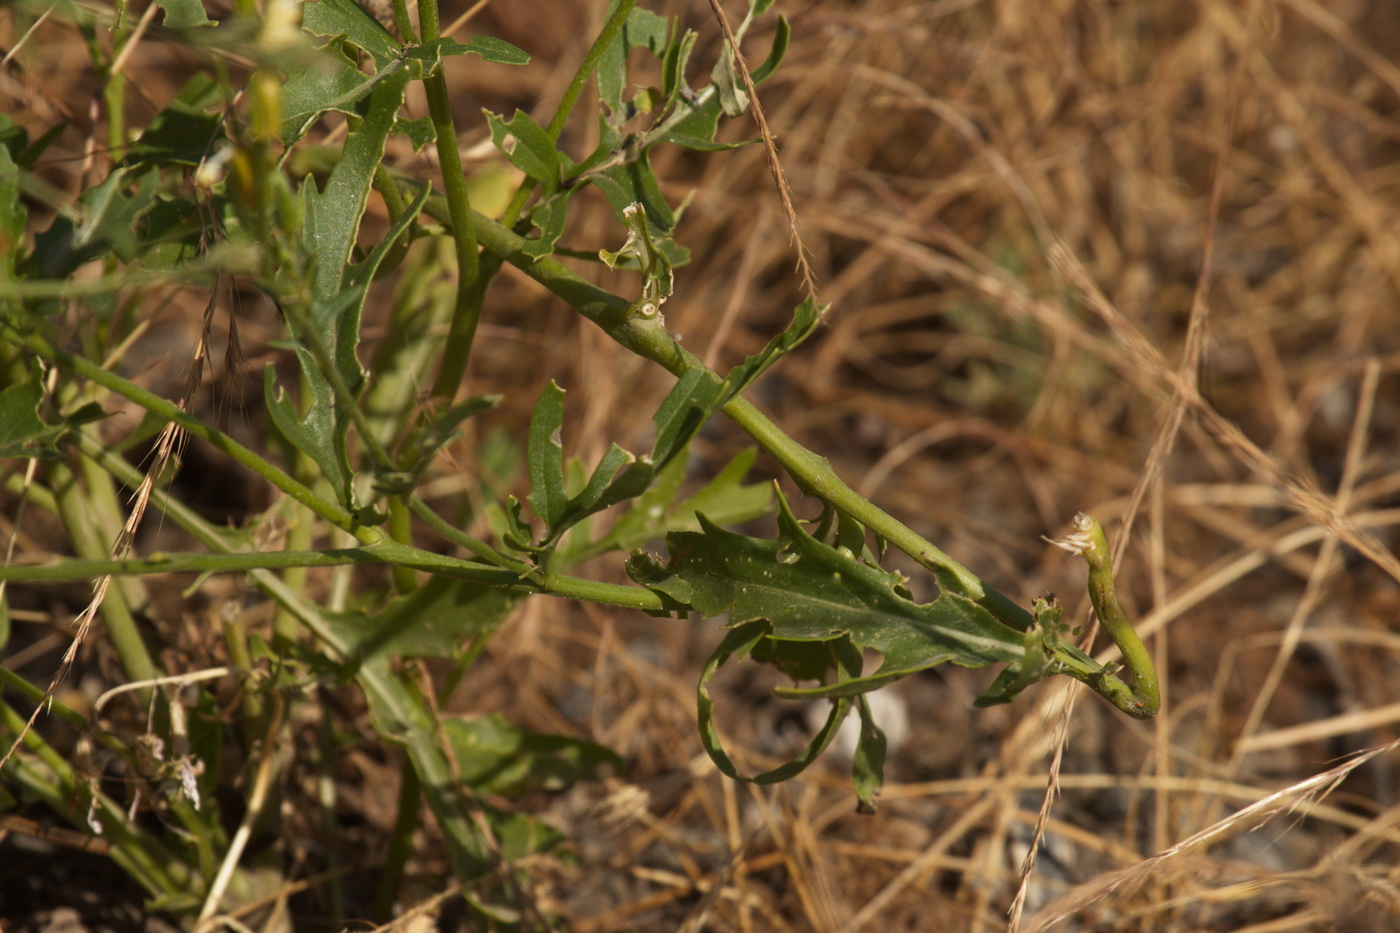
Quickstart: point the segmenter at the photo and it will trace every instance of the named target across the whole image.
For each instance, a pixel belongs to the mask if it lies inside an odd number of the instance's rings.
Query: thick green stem
[[[120,59],[126,43],[131,34],[126,22],[126,2],[119,0],[115,5],[116,18],[112,28],[113,55],[108,67],[102,92],[107,121],[107,145],[114,158],[120,158],[114,154],[121,153],[127,141],[124,114],[125,92],[125,78],[123,73],[111,71],[110,66]]]
[[[392,0],[392,6],[395,24],[399,31],[401,37],[405,42],[413,44],[418,43],[418,37],[413,27],[406,0]]]
[[[1075,516],[1072,534],[1053,542],[1058,546],[1084,557],[1089,566],[1089,593],[1096,615],[1119,649],[1134,680],[1128,696],[1111,695],[1103,690],[1099,690],[1121,709],[1138,718],[1147,719],[1154,717],[1160,709],[1160,691],[1156,669],[1150,654],[1140,640],[1117,599],[1111,560],[1111,554],[1104,531],[1097,520],[1083,513]]]
[[[258,475],[333,525],[349,532],[365,543],[371,543],[383,537],[378,531],[360,526],[350,514],[322,498],[275,466],[228,436],[187,413],[171,402],[79,356],[69,353],[38,334],[22,332],[8,322],[0,321],[0,336],[14,345],[28,350],[50,362],[119,394],[169,422],[174,422],[191,435],[209,443]]]
[[[103,560],[109,557],[113,534],[104,541],[93,526],[90,498],[80,485],[76,473],[65,464],[57,464],[51,469],[58,509],[75,550],[80,556],[95,560]],[[152,680],[159,673],[143,639],[126,597],[124,587],[114,586],[108,588],[99,610],[128,679],[134,681]],[[151,698],[149,687],[140,691],[143,703]]]
[[[446,540],[461,547],[480,558],[496,565],[513,571],[522,576],[534,571],[534,566],[522,560],[505,555],[485,542],[470,536],[451,525],[434,512],[421,498],[413,494],[408,501],[409,509]]]
[[[357,564],[388,564],[471,581],[489,586],[650,612],[670,612],[684,607],[667,604],[657,593],[641,587],[601,582],[560,574],[540,574],[526,580],[516,571],[469,562],[386,540],[376,545],[346,549],[202,554],[198,553],[156,554],[146,558],[122,560],[67,560],[40,566],[16,565],[0,566],[0,580],[20,583],[71,582],[106,575],[124,575],[162,573],[240,573],[296,567],[330,567]]]
[[[479,274],[479,252],[472,223],[469,193],[460,156],[449,94],[444,71],[440,67],[437,73],[424,79],[424,88],[435,133],[435,143],[451,220],[458,278],[454,311],[432,395],[443,405],[449,404],[459,388],[465,374],[479,321],[484,290]],[[426,43],[440,39],[438,0],[420,0],[419,15],[422,40]]]
[[[427,43],[441,38],[440,14],[438,0],[426,0],[426,2],[420,2],[418,8],[420,33],[422,42]]]
[[[1024,631],[1034,623],[1031,614],[1008,597],[991,588],[941,550],[850,488],[832,469],[826,460],[794,441],[746,400],[736,397],[723,411],[772,454],[805,489],[845,512],[929,569],[949,573],[966,593],[1011,627]],[[524,240],[504,226],[474,214],[478,240],[488,250],[506,259],[556,294],[628,349],[657,363],[677,376],[696,369],[717,382],[721,378],[682,348],[657,317],[648,318],[632,313],[630,302],[589,283],[558,262],[549,258],[534,260],[523,252]]]
[[[577,70],[546,129],[549,139],[556,142],[575,105],[588,81],[608,47],[620,34],[638,0],[621,0],[607,20]],[[502,223],[511,227],[519,217],[536,185],[536,179],[527,176],[521,183],[503,215]]]
[[[393,539],[405,544],[412,544],[412,526],[409,509],[401,496],[392,496],[388,502],[388,532]],[[412,569],[400,566],[396,566],[391,569],[395,592],[403,594],[413,591],[417,586],[417,577]]]
[[[4,666],[0,666],[0,684],[11,688],[34,703],[42,703],[46,705],[47,711],[55,714],[78,730],[90,730],[91,724],[87,717],[57,700],[48,697],[45,690],[29,682]],[[97,742],[112,751],[123,752],[127,751],[126,746],[118,739],[105,733],[97,732]]]
[[[798,444],[742,397],[725,405],[724,412],[778,460],[804,489],[852,517],[932,571],[947,573],[968,596],[1010,627],[1024,632],[1035,623],[1032,615],[1008,597],[988,585],[935,546],[850,488],[831,468],[827,460]],[[657,317],[647,318],[631,313],[631,303],[587,282],[553,259],[533,259],[523,253],[523,239],[504,226],[474,214],[478,240],[490,252],[502,257],[555,293],[625,347],[678,375],[695,370],[714,380],[721,378],[681,347]],[[1097,669],[1089,658],[1065,657],[1066,669],[1130,715],[1148,719],[1157,713],[1159,698],[1155,668],[1115,599],[1105,545],[1101,557],[1091,557],[1090,594],[1105,626],[1122,651],[1135,680],[1131,688],[1109,672]]]

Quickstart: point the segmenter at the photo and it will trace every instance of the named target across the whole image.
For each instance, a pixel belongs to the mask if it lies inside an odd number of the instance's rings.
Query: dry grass
[[[1041,0],[783,3],[797,37],[788,64],[761,91],[824,299],[835,304],[827,329],[757,386],[754,399],[857,486],[991,582],[1015,596],[1082,593],[1081,568],[1040,541],[1085,509],[1123,541],[1120,588],[1164,671],[1164,714],[1137,724],[1054,682],[1006,708],[971,710],[986,672],[938,671],[893,688],[909,709],[910,735],[892,755],[879,813],[858,817],[842,762],[830,759],[796,782],[762,790],[725,782],[705,761],[695,734],[692,685],[714,630],[532,601],[501,635],[480,678],[458,690],[457,710],[510,709],[520,723],[593,736],[633,762],[627,780],[538,804],[575,836],[580,858],[528,865],[534,896],[578,930],[1005,930],[1055,752],[1059,785],[1026,887],[1025,930],[1382,931],[1400,927],[1400,800],[1396,774],[1399,567],[1392,553],[1400,494],[1400,123],[1400,26],[1384,0]],[[679,273],[667,318],[692,351],[724,368],[761,345],[804,293],[762,148],[714,157],[659,159],[675,200],[696,191],[680,233],[697,260]],[[521,278],[506,276],[494,296],[514,316],[487,321],[473,388],[512,393],[500,425],[517,429],[546,371],[571,388],[571,443],[597,455],[610,440],[632,441],[666,379],[579,323]],[[536,86],[464,88],[459,99],[549,111],[602,10],[493,2],[476,27],[563,63]],[[793,722],[750,678],[728,680],[729,729],[752,770],[787,747]],[[345,768],[369,845],[392,817],[386,765],[367,758]],[[57,57],[28,63],[29,88],[8,71],[2,94],[81,119],[85,99],[39,94]],[[744,441],[724,424],[704,439],[714,462]],[[706,3],[667,5],[717,41]],[[588,217],[575,226],[584,244],[615,236],[610,222]],[[58,50],[74,37],[57,26],[39,37]]]

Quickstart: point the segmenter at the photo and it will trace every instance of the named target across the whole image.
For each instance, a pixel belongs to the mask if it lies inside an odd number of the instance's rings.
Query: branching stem
[[[353,517],[338,506],[320,497],[286,473],[232,438],[189,414],[173,403],[121,377],[82,357],[65,351],[37,333],[23,333],[8,322],[0,320],[0,335],[7,341],[75,374],[99,384],[169,422],[174,422],[191,435],[207,442],[228,455],[333,525],[352,534],[367,544],[383,536],[373,529],[360,527]]]
[[[452,401],[465,374],[480,317],[484,289],[480,274],[479,252],[472,224],[469,192],[459,150],[450,98],[444,70],[440,69],[423,81],[447,203],[452,220],[452,232],[458,279],[453,315],[432,394],[444,407]],[[419,0],[419,16],[422,39],[425,43],[440,39],[439,0]]]
[[[843,511],[929,569],[950,575],[966,594],[1007,625],[1022,632],[1034,625],[1034,617],[1010,598],[991,587],[931,543],[849,487],[823,458],[797,443],[746,400],[737,397],[725,406],[724,412],[780,462],[804,490]],[[479,215],[473,215],[477,239],[487,250],[507,260],[566,301],[623,346],[659,364],[677,376],[696,369],[715,381],[721,378],[683,348],[656,318],[644,318],[630,313],[631,303],[582,279],[560,263],[548,258],[536,260],[523,253],[523,239],[503,226]],[[1155,716],[1160,703],[1156,673],[1152,662],[1115,598],[1107,548],[1100,525],[1087,517],[1092,526],[1087,533],[1095,544],[1082,552],[1090,562],[1090,595],[1102,621],[1120,648],[1135,680],[1131,687],[1109,672],[1098,668],[1087,658],[1067,657],[1066,672],[1082,680],[1123,711],[1140,719]],[[433,212],[432,201],[425,210]]]
[[[1125,695],[1109,684],[1112,695],[1104,690],[1098,690],[1122,710],[1137,718],[1147,719],[1155,716],[1160,708],[1160,691],[1157,674],[1150,655],[1130,623],[1117,598],[1111,560],[1111,554],[1104,531],[1098,521],[1084,513],[1075,515],[1072,533],[1051,543],[1084,558],[1089,565],[1089,595],[1097,617],[1122,653],[1126,666],[1134,678],[1130,693]]]

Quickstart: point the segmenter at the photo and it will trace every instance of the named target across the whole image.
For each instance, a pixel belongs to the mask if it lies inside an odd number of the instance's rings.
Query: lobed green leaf
[[[317,54],[305,56],[295,62],[284,65],[286,76],[281,95],[282,117],[278,135],[284,145],[289,145],[304,135],[323,114],[333,110],[358,117],[357,106],[383,79],[385,72],[369,75],[361,71],[335,42]]]
[[[112,253],[126,263],[141,255],[140,221],[155,205],[160,173],[154,166],[138,172],[134,167],[116,167],[107,178],[80,195],[78,212],[59,214],[48,229],[36,236],[33,254],[30,259],[32,277],[48,279],[67,279],[78,267],[93,259]]]
[[[1031,650],[1044,651],[1039,628],[1025,634],[1006,626],[959,590],[950,576],[939,577],[943,593],[931,603],[919,604],[910,599],[902,576],[862,560],[847,546],[832,546],[806,532],[779,495],[779,537],[765,540],[725,531],[700,514],[701,531],[668,534],[669,561],[665,566],[636,553],[626,567],[634,581],[693,608],[706,618],[726,614],[730,630],[706,666],[698,692],[700,726],[707,751],[726,775],[740,776],[725,752],[713,723],[713,705],[705,686],[727,660],[749,656],[782,669],[797,681],[820,681],[817,688],[784,688],[774,692],[787,699],[829,699],[835,704],[828,723],[802,754],[781,767],[750,779],[762,782],[784,780],[806,767],[824,748],[855,698],[910,674],[946,662],[972,667],[1000,662],[1014,665],[1017,688],[1059,670],[1055,665],[1028,665]],[[862,713],[862,750],[854,772],[863,806],[869,806],[878,783],[883,741],[866,711]],[[862,676],[862,654],[867,649],[881,653],[883,662],[872,675]],[[851,537],[848,527],[837,534]]]
[[[626,109],[622,98],[627,82],[627,53],[634,48],[645,48],[658,58],[665,54],[670,28],[666,19],[651,11],[638,7],[632,10],[621,32],[606,48],[599,62],[597,73],[599,97],[617,121],[624,120]],[[609,6],[609,15],[617,4],[614,0]]]
[[[362,310],[369,283],[399,236],[404,236],[431,194],[423,188],[369,255],[359,264],[351,264],[351,255],[377,167],[409,79],[402,70],[390,76],[370,94],[368,113],[349,135],[340,158],[321,192],[309,178],[301,190],[306,214],[301,244],[313,263],[309,307],[291,301],[282,307],[311,399],[301,414],[285,393],[274,390],[274,373],[270,367],[265,373],[265,400],[275,425],[292,444],[312,457],[335,489],[342,507],[355,510],[347,443],[355,407],[366,378],[357,356]],[[287,282],[285,291],[296,296],[295,283]]]
[[[291,343],[305,378],[310,400],[303,411],[298,411],[298,405],[276,382],[276,369],[270,362],[264,371],[264,403],[275,427],[293,447],[312,458],[325,478],[335,490],[338,501],[347,508],[352,500],[351,482],[353,478],[335,412],[334,391],[324,376],[313,354],[303,345]]]
[[[218,25],[218,21],[210,19],[201,0],[157,0],[164,13],[163,24],[167,29],[180,29]]]
[[[856,704],[860,719],[860,730],[852,763],[853,785],[857,794],[859,813],[874,813],[874,799],[883,785],[883,768],[887,747],[886,736],[876,723],[871,711],[868,697],[862,693],[857,699]]]
[[[541,201],[530,213],[531,222],[540,230],[539,238],[527,240],[525,250],[527,256],[540,257],[551,254],[558,239],[563,233],[567,215],[567,199],[570,193],[563,190],[563,178],[568,159],[558,151],[548,133],[526,113],[518,110],[509,122],[488,111],[484,111],[493,142],[509,161],[537,183]]]
[[[853,703],[849,695],[834,698],[827,720],[803,751],[779,767],[753,776],[743,775],[728,756],[714,721],[714,702],[706,686],[730,658],[740,658],[753,654],[771,662],[781,656],[773,653],[772,624],[764,620],[742,623],[728,632],[703,669],[697,692],[697,717],[703,746],[720,771],[733,779],[762,784],[778,783],[796,776],[818,758],[835,737]],[[852,653],[849,640],[839,639],[820,646],[831,659],[823,668],[837,667],[847,674],[861,670],[859,652]],[[798,649],[804,656],[794,664],[796,668],[803,669],[812,662],[811,645]]]
[[[43,422],[38,412],[43,396],[43,387],[38,379],[28,379],[0,391],[0,460],[25,457],[32,458],[52,458],[59,455],[54,442],[70,427],[67,423],[51,427]]]
[[[128,166],[153,165],[197,165],[211,154],[219,142],[225,138],[221,118],[210,110],[225,102],[225,92],[211,75],[200,73],[189,79],[170,103],[156,116],[122,158],[121,164]]]
[[[347,616],[337,627],[344,633],[347,649],[361,662],[384,658],[452,658],[468,639],[493,634],[524,598],[522,594],[443,576],[434,576],[414,591],[393,601],[373,616],[357,614]]]
[[[500,39],[486,36],[475,36],[466,44],[450,38],[439,39],[434,43],[440,47],[442,55],[452,55],[475,54],[490,62],[514,65],[527,65],[530,60],[529,54],[510,43]]]
[[[403,48],[402,43],[396,38],[366,10],[352,0],[307,0],[303,6],[302,28],[311,35],[332,37],[343,36],[351,43],[371,56],[378,70],[396,60]]]
[[[0,283],[13,281],[25,246],[25,231],[28,212],[21,200],[20,180],[20,168],[8,147],[0,145]]]
[[[445,719],[442,725],[449,745],[458,763],[463,781],[477,791],[516,798],[530,792],[562,790],[584,781],[596,780],[625,771],[625,763],[616,753],[599,744],[566,736],[534,732],[511,725],[498,713],[469,719]]]
[[[959,594],[945,592],[935,602],[920,606],[903,594],[903,577],[858,560],[853,554],[826,545],[804,532],[780,495],[778,539],[754,539],[727,531],[701,518],[702,532],[668,535],[672,569],[695,587],[694,607],[708,618],[728,612],[730,626],[763,619],[772,623],[772,638],[782,641],[829,641],[847,636],[859,648],[880,651],[885,660],[874,676],[850,681],[844,687],[851,693],[948,661],[970,667],[1021,660],[1024,650],[1023,635],[998,622],[984,609]]]
[[[564,516],[569,502],[563,474],[564,460],[562,440],[564,390],[551,380],[542,392],[536,404],[529,426],[527,457],[531,488],[527,498],[533,512],[545,525],[547,534]]]

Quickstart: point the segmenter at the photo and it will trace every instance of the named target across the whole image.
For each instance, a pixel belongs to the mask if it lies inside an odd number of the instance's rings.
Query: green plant
[[[404,749],[400,819],[375,909],[387,914],[422,804],[437,818],[456,880],[478,910],[507,921],[524,906],[512,893],[509,862],[560,841],[547,825],[486,801],[584,780],[622,762],[594,743],[518,730],[498,716],[466,721],[439,714],[439,705],[522,597],[543,594],[666,615],[729,616],[698,691],[701,740],[720,769],[740,779],[713,724],[707,684],[725,661],[750,655],[801,682],[780,696],[831,701],[827,723],[793,762],[745,780],[776,782],[797,774],[821,753],[852,709],[863,725],[853,774],[861,807],[869,808],[880,785],[885,742],[864,698],[869,691],[940,663],[1005,666],[979,704],[1002,703],[1051,674],[1070,674],[1134,717],[1157,712],[1153,667],[1116,604],[1102,529],[1085,517],[1065,544],[1089,559],[1092,600],[1132,671],[1131,685],[1072,645],[1051,601],[1027,611],[854,491],[743,398],[743,390],[820,326],[823,310],[811,296],[767,347],[721,377],[684,350],[664,324],[673,268],[688,258],[648,157],[661,144],[715,152],[737,146],[716,137],[723,118],[745,113],[755,84],[779,67],[789,36],[781,18],[765,61],[745,76],[728,44],[701,88],[688,83],[697,35],[626,0],[617,0],[550,122],[484,113],[491,139],[523,178],[499,221],[473,211],[444,76],[446,59],[473,54],[483,68],[525,65],[525,52],[486,36],[464,43],[442,36],[436,0],[422,0],[416,25],[402,0],[392,6],[397,36],[351,0],[241,4],[236,17],[216,27],[195,0],[165,0],[165,25],[196,31],[211,61],[129,145],[122,116],[120,54],[95,59],[106,80],[111,171],[31,238],[27,211],[43,189],[32,172],[53,137],[0,127],[0,358],[10,385],[0,396],[0,454],[44,469],[6,474],[11,491],[61,517],[77,556],[57,563],[0,567],[5,584],[96,580],[96,593],[63,666],[47,690],[6,669],[0,675],[35,711],[28,724],[8,702],[0,710],[14,745],[4,767],[10,787],[109,837],[111,855],[164,909],[198,926],[262,893],[242,857],[273,792],[289,711],[328,685],[353,682],[365,698],[377,740]],[[544,286],[620,344],[677,376],[656,414],[653,447],[640,455],[614,444],[591,470],[563,449],[564,391],[551,382],[538,397],[525,441],[529,494],[489,502],[490,538],[472,536],[429,506],[417,492],[438,458],[497,397],[458,398],[491,280],[506,262]],[[206,331],[226,279],[250,282],[277,303],[300,374],[294,389],[264,370],[265,410],[289,465],[243,445],[190,411],[207,351],[202,340],[184,396],[173,403],[116,374],[106,363],[138,325],[137,298],[171,286],[210,294]],[[135,621],[141,596],[124,578],[177,572],[240,574],[280,607],[269,638],[230,622],[221,631],[230,665],[206,672],[163,672]],[[207,522],[157,483],[191,436],[241,465],[284,496],[263,522],[229,530]],[[152,711],[142,736],[101,728],[102,701],[86,716],[52,698],[95,615],[102,615],[132,692]],[[800,522],[781,493],[743,481],[753,452],[739,456],[697,492],[681,493],[689,443],[722,410],[823,506],[815,523]],[[437,296],[402,286],[392,322],[398,333],[367,369],[359,355],[364,305],[374,281],[436,261],[445,242],[456,274],[441,341],[427,327]],[[114,395],[147,412],[138,436],[159,434],[153,466],[143,474],[100,442],[95,424]],[[589,185],[602,191],[619,221],[616,251],[562,247],[571,199]],[[229,834],[214,803],[219,749],[237,741],[251,758],[242,822]],[[169,808],[167,833],[132,818],[100,782],[110,760]],[[306,583],[309,568],[386,566],[391,586],[319,600]],[[201,552],[129,554],[148,502],[204,548]],[[597,146],[577,163],[556,144],[591,78],[598,88]],[[441,186],[398,174],[384,156],[393,135],[437,150]],[[594,285],[556,258],[591,259],[641,276],[640,294],[630,299]],[[936,578],[940,597],[918,605],[900,575],[879,566],[886,546],[904,551]],[[48,707],[81,733],[84,756],[75,767],[33,722]],[[241,680],[236,722],[191,713],[214,703],[201,686],[216,677]],[[608,584],[570,573],[584,559],[623,552],[633,585]],[[371,249],[356,245],[372,193],[388,206],[390,228]],[[332,111],[349,122],[342,144],[314,146],[308,133]],[[723,529],[777,510],[778,536],[756,539]],[[660,68],[660,88],[644,88],[629,70],[639,48]],[[448,687],[429,687],[413,660],[450,661]],[[416,122],[402,116],[405,93],[421,81],[430,115]],[[239,100],[224,57],[236,52],[253,60]],[[271,520],[288,521],[287,548],[261,546]],[[431,366],[437,375],[425,400],[415,397],[411,374]],[[736,42],[772,2],[750,0]],[[136,505],[124,519],[117,485],[137,487]],[[118,51],[130,34],[120,5],[112,22]],[[861,674],[866,648],[883,655],[874,674]],[[427,531],[458,550],[458,557],[429,549]],[[664,538],[665,560],[641,550]],[[76,330],[56,313],[78,311]]]

